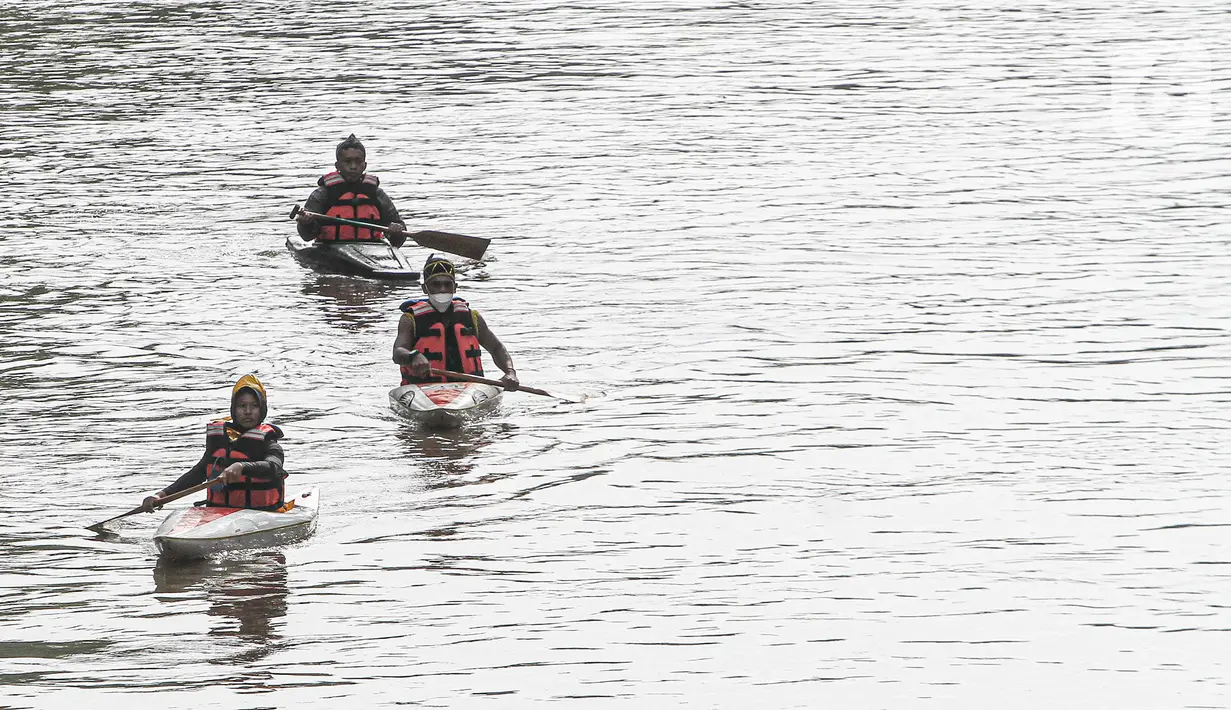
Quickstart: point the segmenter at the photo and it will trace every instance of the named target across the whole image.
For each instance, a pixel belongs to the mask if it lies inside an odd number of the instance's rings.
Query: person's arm
[[[219,477],[221,481],[227,484],[247,483],[254,479],[259,480],[276,480],[285,477],[283,466],[284,458],[283,450],[275,438],[266,441],[266,455],[260,461],[250,461],[236,462],[229,465],[222,471]]]
[[[202,457],[191,469],[170,485],[164,488],[156,497],[162,497],[173,494],[205,481],[207,468],[211,461],[211,457],[207,451]]]
[[[298,233],[304,241],[311,241],[319,235],[320,229],[320,223],[313,217],[301,213],[296,218],[296,225]],[[326,209],[325,203],[327,196],[327,188],[318,186],[304,203],[303,210],[309,212],[324,213]]]
[[[377,187],[376,197],[383,224],[390,228],[386,235],[391,245],[395,247],[401,247],[406,241],[405,225],[391,199],[383,189]]]
[[[266,480],[277,480],[284,477],[284,452],[277,440],[266,442],[266,454],[263,460],[239,462],[242,474],[248,478]]]
[[[143,505],[148,512],[154,509],[152,504],[154,500],[168,496],[196,485],[205,481],[206,471],[211,461],[210,455],[207,451],[193,467],[174,482],[160,491],[144,499]]]
[[[497,366],[503,371],[504,375],[501,379],[504,383],[506,390],[516,390],[519,382],[511,357],[502,343],[490,329],[483,318],[477,311],[473,311],[475,324],[478,331],[478,338],[482,347],[486,349]]]
[[[404,314],[399,321],[398,331],[393,348],[393,361],[397,364],[411,366],[412,370],[417,377],[428,377],[430,365],[427,359],[419,352],[413,349],[413,345],[416,340],[415,324],[414,317],[410,314]]]

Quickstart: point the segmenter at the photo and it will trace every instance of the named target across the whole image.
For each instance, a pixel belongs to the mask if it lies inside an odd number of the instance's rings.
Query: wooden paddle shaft
[[[297,205],[293,209],[291,215],[292,220],[300,214],[307,215],[316,219],[323,220],[333,223],[343,224],[367,228],[377,231],[386,232],[390,231],[388,227],[377,224],[331,216],[304,210]]]
[[[215,478],[181,491],[158,499],[154,503],[154,507],[159,507],[167,503],[203,490],[221,482]],[[144,505],[135,508],[125,513],[89,526],[87,529],[96,530],[109,523],[144,511]]]
[[[192,494],[206,489],[210,487],[222,483],[219,478],[206,480],[206,481],[179,492],[157,499],[153,505],[160,506],[164,504]]]
[[[503,381],[497,380],[456,372],[431,368],[429,373],[434,376],[439,376],[457,380],[479,383],[504,388],[505,384]],[[539,389],[519,384],[515,387],[515,391],[521,391],[544,396],[556,398],[556,396],[546,391]]]
[[[423,246],[444,251],[477,260],[482,258],[490,243],[490,239],[430,230],[422,230],[413,232],[403,232],[406,236]],[[390,231],[388,227],[377,224],[331,216],[304,210],[296,204],[289,215],[293,220],[301,213],[328,222],[366,228],[385,233]]]
[[[329,222],[366,228],[382,232],[390,232],[390,228],[379,224],[337,217],[303,210],[296,206],[292,213],[292,217],[298,214],[304,214],[320,220]],[[421,230],[415,232],[403,231],[408,236],[413,238],[417,235],[424,235],[435,236],[439,235],[451,238],[459,238],[478,241],[491,241],[476,237],[472,237],[433,230]]]

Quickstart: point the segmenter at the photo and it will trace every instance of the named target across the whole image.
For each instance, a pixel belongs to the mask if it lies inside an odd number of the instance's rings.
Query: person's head
[[[427,295],[433,307],[442,312],[450,306],[456,289],[455,268],[452,262],[443,257],[433,254],[426,262],[423,269],[421,287],[423,291]]]
[[[261,407],[259,398],[253,390],[246,388],[235,396],[232,408],[234,423],[244,430],[250,429],[260,424],[261,420],[260,413]]]
[[[267,413],[267,402],[265,390],[261,382],[253,375],[245,375],[233,386],[231,404],[231,419],[236,426],[245,431],[257,426],[264,420]]]
[[[361,180],[367,166],[366,161],[366,152],[362,143],[352,134],[337,146],[335,153],[336,158],[335,167],[346,182],[357,182]]]

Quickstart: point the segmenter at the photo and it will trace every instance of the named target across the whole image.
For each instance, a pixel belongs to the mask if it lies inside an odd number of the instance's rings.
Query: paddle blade
[[[431,230],[408,233],[409,237],[422,246],[471,259],[481,260],[492,239],[475,237]]]
[[[136,514],[142,512],[143,508],[137,507],[125,513],[91,525],[85,529],[98,533],[114,533],[121,525],[120,521],[125,518]]]
[[[217,480],[205,480],[205,481],[173,494],[159,498],[153,501],[152,507],[157,510],[167,503],[203,490],[215,484]],[[88,530],[99,532],[103,531],[104,527],[114,522],[145,511],[144,506],[138,506],[125,513],[87,527]]]
[[[85,529],[102,537],[115,537],[121,535],[120,531],[123,526],[123,521],[109,521],[101,523],[97,523]]]

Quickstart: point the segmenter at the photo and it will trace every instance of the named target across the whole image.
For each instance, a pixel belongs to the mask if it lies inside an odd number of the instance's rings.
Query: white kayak
[[[295,504],[285,512],[277,512],[235,508],[199,506],[173,512],[165,519],[153,535],[159,551],[164,557],[179,558],[202,558],[219,552],[270,547],[296,542],[306,538],[314,532],[318,518],[319,496],[316,488],[310,488],[287,500]]]
[[[411,384],[392,389],[389,393],[392,408],[400,414],[425,427],[442,429],[459,427],[466,422],[492,411],[500,401],[503,392],[501,388],[486,384],[465,382]]]

